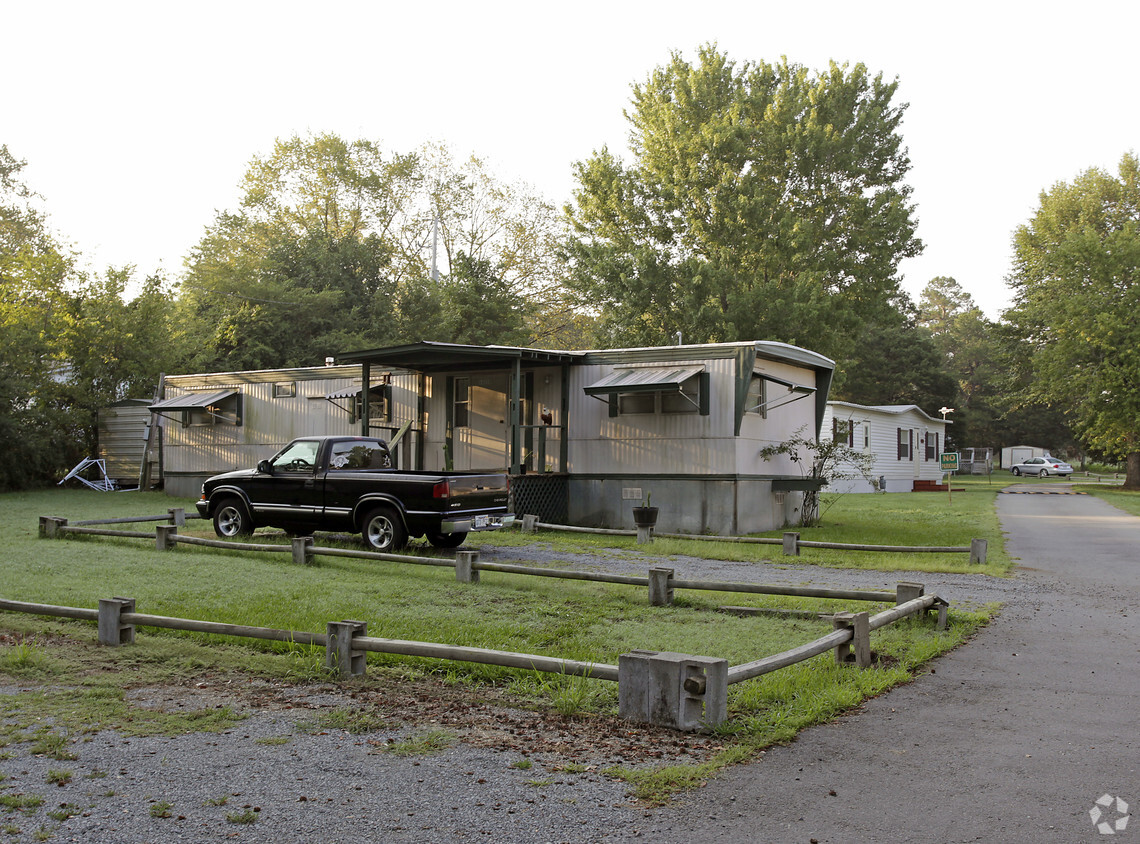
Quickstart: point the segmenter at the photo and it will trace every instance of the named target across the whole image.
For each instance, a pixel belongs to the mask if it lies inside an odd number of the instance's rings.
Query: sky
[[[571,198],[574,164],[602,147],[627,154],[629,90],[677,52],[692,60],[700,45],[711,42],[736,62],[788,60],[821,71],[834,59],[899,81],[896,103],[909,103],[901,131],[912,165],[908,178],[925,253],[900,264],[904,288],[915,298],[933,276],[953,276],[992,319],[1008,306],[1012,233],[1035,212],[1041,191],[1095,166],[1113,173],[1125,152],[1140,151],[1134,48],[1140,5],[1133,2],[877,2],[673,2],[496,2],[409,2],[207,0],[191,3],[49,0],[0,0],[0,143],[27,163],[21,178],[40,195],[52,226],[96,271],[131,264],[143,275],[162,269],[173,278],[218,211],[237,208],[240,181],[252,157],[271,153],[275,139],[324,132],[377,141],[387,152],[410,152],[427,142],[445,142],[458,157],[476,154],[504,181],[522,181],[559,206]]]

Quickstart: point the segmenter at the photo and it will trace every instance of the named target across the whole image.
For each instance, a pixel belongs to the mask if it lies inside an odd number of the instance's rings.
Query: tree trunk
[[[1140,451],[1129,452],[1126,458],[1126,476],[1123,489],[1140,490]]]

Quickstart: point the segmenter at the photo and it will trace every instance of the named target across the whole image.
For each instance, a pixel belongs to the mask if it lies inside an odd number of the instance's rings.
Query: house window
[[[240,394],[233,394],[214,403],[200,407],[191,407],[183,412],[183,427],[193,427],[223,425],[231,425],[238,426],[242,425],[242,407]]]
[[[273,384],[273,398],[291,398],[297,396],[296,382],[278,382]]]
[[[912,460],[913,430],[899,428],[897,431],[898,455],[898,460]]]
[[[751,379],[746,404],[747,412],[755,413],[766,419],[767,415],[766,380],[754,375]]]
[[[453,424],[455,428],[470,427],[470,379],[466,377],[456,377],[454,381]]]
[[[849,447],[854,447],[854,426],[853,421],[849,419],[843,420],[844,419],[833,418],[833,423],[832,440],[835,442],[841,442],[845,444]]]
[[[929,461],[937,459],[938,453],[938,445],[939,437],[938,433],[932,432],[928,432],[926,438],[925,459]]]
[[[388,387],[383,386],[379,387],[372,387],[369,392],[368,415],[368,420],[386,421],[390,420],[390,403],[388,399]],[[361,418],[363,409],[361,395],[357,394],[353,400],[352,411],[350,415],[350,422],[354,423]]]
[[[864,450],[870,450],[871,446],[870,439],[870,427],[869,422],[865,421],[862,423],[863,445]]]

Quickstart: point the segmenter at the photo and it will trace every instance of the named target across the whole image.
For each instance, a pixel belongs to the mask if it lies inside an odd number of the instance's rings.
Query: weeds
[[[149,813],[151,817],[159,819],[170,818],[172,814],[170,810],[174,807],[172,804],[166,801],[156,801],[150,806]]]
[[[427,755],[445,750],[454,744],[455,738],[451,733],[440,730],[434,730],[426,733],[411,736],[405,739],[388,743],[380,746],[378,750],[400,757]]]
[[[247,809],[240,812],[231,812],[226,814],[226,821],[232,824],[240,825],[244,825],[256,823],[258,819],[258,814],[256,809]]]
[[[73,777],[73,772],[69,770],[65,770],[49,769],[45,779],[47,783],[62,787],[70,783]]]

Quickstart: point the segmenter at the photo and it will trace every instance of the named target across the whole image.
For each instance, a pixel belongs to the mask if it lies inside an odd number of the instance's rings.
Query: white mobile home
[[[425,342],[342,354],[336,367],[168,378],[166,398],[153,408],[177,420],[165,442],[167,488],[179,495],[194,494],[205,475],[255,463],[295,436],[319,433],[405,433],[398,456],[402,468],[509,471],[515,513],[534,513],[544,521],[608,527],[632,527],[632,508],[647,499],[660,508],[659,530],[737,534],[776,528],[797,520],[803,491],[812,485],[785,456],[763,461],[758,452],[800,433],[811,437],[820,428],[834,363],[811,351],[779,343],[751,342],[589,351],[565,351]],[[369,384],[376,407],[364,419],[359,398],[363,384]],[[353,413],[334,406],[338,396],[357,409]]]
[[[836,492],[872,492],[879,488],[887,492],[899,492],[927,488],[939,484],[942,478],[939,457],[944,448],[947,420],[934,418],[915,405],[869,406],[840,401],[828,401],[820,433],[820,440],[844,440],[851,447],[872,454],[874,459],[870,477],[864,479],[850,464],[842,468],[857,477],[835,481],[826,489]]]

